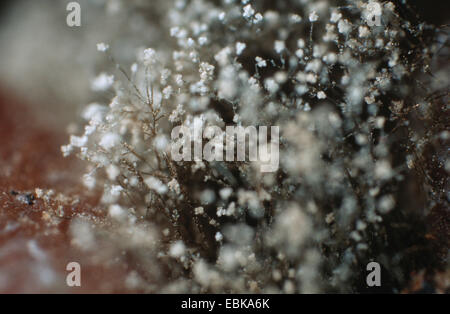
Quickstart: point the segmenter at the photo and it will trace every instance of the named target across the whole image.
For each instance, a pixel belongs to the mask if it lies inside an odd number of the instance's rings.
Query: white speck
[[[271,93],[274,93],[278,91],[279,87],[279,86],[274,79],[270,78],[268,78],[267,80],[266,78],[264,85],[267,90]]]
[[[299,48],[303,48],[305,47],[305,43],[304,39],[298,39],[297,44],[297,45]]]
[[[296,56],[300,59],[303,58],[304,54],[304,53],[303,49],[299,49],[295,51]]]
[[[362,100],[363,96],[363,92],[361,88],[357,87],[353,88],[352,88],[348,96],[349,103],[355,105],[359,104]]]
[[[285,49],[285,45],[284,41],[280,41],[279,40],[275,41],[274,47],[276,52],[279,53],[280,53]]]
[[[375,177],[382,180],[391,178],[393,174],[392,169],[390,163],[386,160],[380,160],[382,161],[378,161],[375,166]]]
[[[385,4],[384,7],[386,9],[390,11],[394,11],[395,9],[395,4],[391,2],[389,2]]]
[[[252,17],[255,13],[255,11],[249,3],[248,5],[247,5],[242,9],[244,10],[243,15],[244,18],[248,18]]]
[[[70,155],[73,150],[73,146],[71,145],[65,145],[61,146],[61,152],[62,152],[64,157],[66,157]]]
[[[282,84],[286,82],[288,78],[287,73],[282,71],[277,71],[274,76],[275,80],[278,84]]]
[[[331,15],[330,21],[334,23],[338,22],[342,17],[342,14],[336,11],[333,11]]]
[[[219,63],[219,65],[223,66],[227,65],[229,61],[228,58],[231,52],[231,49],[228,47],[226,47],[221,50],[214,56],[215,60]]]
[[[196,207],[194,210],[195,215],[202,215],[204,212],[204,208],[202,207]]]
[[[350,76],[346,74],[343,76],[342,76],[341,80],[341,84],[344,85],[345,85],[349,84],[350,80]]]
[[[39,188],[35,188],[35,193],[37,198],[42,198],[44,196],[44,192],[43,190]]]
[[[169,117],[169,121],[173,123],[179,121],[181,117],[185,112],[183,109],[183,106],[180,104],[178,104],[176,109],[171,113]]]
[[[185,254],[185,248],[186,250],[184,243],[181,241],[177,241],[173,243],[170,245],[169,255],[175,258],[181,257],[181,256]]]
[[[208,40],[207,37],[203,36],[201,37],[199,37],[198,41],[199,45],[203,46],[204,45],[206,44]]]
[[[338,29],[339,33],[344,34],[348,34],[351,30],[351,24],[347,21],[349,20],[343,19],[345,20],[339,20],[338,27]]]
[[[378,205],[379,211],[384,214],[387,213],[393,209],[395,205],[395,200],[393,196],[391,195],[385,195],[379,200]]]
[[[138,64],[136,63],[134,63],[130,66],[132,67],[130,68],[132,73],[136,73],[138,69]]]
[[[369,36],[370,35],[370,31],[368,27],[366,26],[360,26],[359,29],[359,37],[364,38]]]
[[[337,55],[334,53],[327,53],[329,54],[325,55],[322,59],[325,63],[330,64],[335,64],[337,60]]]
[[[85,221],[79,219],[73,220],[70,226],[70,234],[72,238],[71,243],[84,250],[94,249],[95,245],[95,236],[92,229],[91,225]]]
[[[222,189],[221,189],[219,193],[221,198],[225,200],[229,198],[231,195],[233,191],[232,188],[224,188]]]
[[[169,85],[170,86],[165,87],[162,92],[163,94],[163,98],[165,99],[169,99],[173,92],[173,88]]]
[[[111,185],[110,194],[113,196],[119,196],[123,190],[123,188],[119,185],[113,185],[112,187]]]
[[[237,42],[236,45],[236,54],[239,55],[241,54],[246,47],[246,44],[241,42]]]
[[[357,229],[361,231],[365,230],[367,226],[367,225],[364,221],[360,220],[358,220],[356,226]]]
[[[291,14],[289,17],[290,21],[293,23],[300,23],[302,21],[302,17],[296,14]]]
[[[205,189],[207,190],[202,191],[200,195],[200,200],[202,204],[210,204],[214,202],[215,200],[215,195],[214,191],[210,189]]]
[[[154,64],[156,61],[156,52],[155,50],[151,48],[148,48],[144,50],[143,55],[143,60],[145,64]]]
[[[315,73],[319,73],[320,70],[322,66],[322,63],[320,59],[315,59],[311,61],[306,65],[305,70],[307,72],[311,71]]]
[[[350,236],[354,241],[358,242],[362,240],[362,238],[360,234],[358,234],[360,233],[356,231],[352,231],[350,234]]]
[[[263,17],[260,13],[256,13],[258,14],[255,14],[254,18],[253,23],[256,24],[260,23],[263,19]]]
[[[223,236],[222,233],[218,232],[217,231],[215,235],[215,239],[218,243],[219,242],[223,240]]]
[[[368,143],[368,139],[366,135],[359,133],[355,136],[356,143],[361,146],[366,145]]]
[[[333,223],[335,219],[334,213],[330,213],[326,215],[325,220],[326,223],[329,224]]]
[[[317,15],[316,11],[312,11],[309,16],[309,20],[310,22],[314,22],[318,20],[319,16]]]
[[[109,45],[102,42],[100,43],[98,43],[97,46],[97,50],[101,52],[105,52],[109,49]]]
[[[262,59],[261,57],[257,56],[255,59],[256,63],[257,61],[257,66],[260,67],[266,67],[267,65],[267,64],[266,60]]]
[[[193,47],[195,45],[195,41],[191,38],[188,38],[187,42],[187,46],[189,47]]]

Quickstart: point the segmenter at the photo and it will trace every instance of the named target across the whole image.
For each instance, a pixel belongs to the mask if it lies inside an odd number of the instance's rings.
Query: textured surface
[[[79,166],[75,159],[62,159],[59,147],[65,135],[59,137],[53,132],[38,124],[26,107],[7,97],[3,92],[0,96],[0,292],[113,292],[134,291],[129,287],[125,287],[128,271],[126,262],[109,243],[101,243],[104,249],[101,254],[92,254],[71,243],[70,224],[75,217],[82,217],[87,221],[94,222],[99,229],[107,229],[103,215],[92,205],[97,203],[96,196],[80,193],[78,181]],[[72,261],[80,262],[82,269],[82,288],[69,288],[66,284],[66,264]]]

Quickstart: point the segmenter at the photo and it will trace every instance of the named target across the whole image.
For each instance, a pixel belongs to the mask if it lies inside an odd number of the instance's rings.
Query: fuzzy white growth
[[[415,54],[420,44],[413,48],[404,38],[406,25],[389,2],[383,6],[383,20],[390,22],[384,30],[369,27],[363,17],[368,3],[349,1],[345,7],[335,7],[331,1],[290,1],[285,5],[267,7],[259,1],[176,1],[175,5],[157,0],[151,15],[161,19],[149,44],[159,49],[136,49],[137,61],[129,66],[131,73],[121,80],[103,72],[91,83],[94,90],[116,94],[107,107],[102,102],[89,104],[82,115],[86,123],[82,134],[72,135],[69,144],[60,148],[65,156],[75,151],[91,165],[82,180],[88,188],[102,190],[102,201],[115,226],[127,236],[121,239],[121,248],[147,248],[143,264],[151,274],[162,262],[175,272],[168,282],[160,285],[164,291],[198,292],[283,293],[335,291],[349,292],[357,274],[355,263],[375,253],[368,230],[382,230],[385,215],[400,208],[396,188],[406,169],[392,154],[392,148],[399,143],[399,137],[391,138],[386,127],[403,119],[417,95],[414,84],[417,78],[405,58],[405,46]],[[223,130],[228,126],[278,126],[280,130],[280,168],[272,173],[260,173],[258,162],[217,162],[198,158],[188,161],[173,159],[175,140],[170,136],[174,127],[182,126],[191,132],[200,130],[190,147],[191,158],[195,150],[202,153],[207,141],[215,141],[219,149],[229,142]],[[411,152],[405,162],[412,170],[418,164]],[[110,46],[100,43],[96,48],[105,53]],[[271,152],[258,151],[259,158],[271,157]],[[322,269],[327,269],[328,282],[322,280]],[[393,95],[405,102],[386,101]],[[417,58],[417,70],[426,58]],[[304,20],[292,11],[305,12]],[[317,249],[323,247],[329,252],[325,255]],[[421,31],[419,26],[409,37]]]

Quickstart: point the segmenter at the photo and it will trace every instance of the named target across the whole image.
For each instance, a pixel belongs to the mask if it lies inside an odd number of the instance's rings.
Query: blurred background
[[[140,7],[150,4],[153,1],[133,1],[133,5],[125,8],[122,0],[77,0],[81,7],[81,27],[69,27],[66,23],[67,14],[66,7],[70,1],[58,0],[16,0],[14,1],[1,1],[0,14],[0,89],[5,92],[33,106],[33,110],[38,118],[48,124],[62,127],[77,119],[81,106],[103,97],[109,100],[108,95],[94,95],[90,89],[90,82],[109,65],[107,57],[96,50],[96,43],[105,42],[111,45],[116,60],[122,64],[128,64],[135,60],[135,47],[146,46],[159,40],[157,13],[149,19],[138,11]]]

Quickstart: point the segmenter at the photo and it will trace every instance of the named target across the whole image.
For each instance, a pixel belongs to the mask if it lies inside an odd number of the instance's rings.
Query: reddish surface
[[[97,197],[85,194],[78,182],[82,168],[79,162],[74,158],[63,158],[59,147],[69,139],[64,131],[50,130],[36,122],[29,108],[0,92],[0,293],[76,292],[128,292],[124,284],[128,268],[127,262],[117,254],[117,250],[107,250],[109,243],[104,243],[106,251],[111,253],[100,257],[72,245],[69,230],[70,221],[76,217],[81,215],[101,226],[107,226],[101,210],[95,207]],[[66,282],[66,264],[72,261],[80,262],[82,270],[82,287],[67,287]],[[40,188],[44,190],[52,189],[56,192],[50,199],[38,198],[34,188]],[[61,205],[65,213],[61,215]]]

